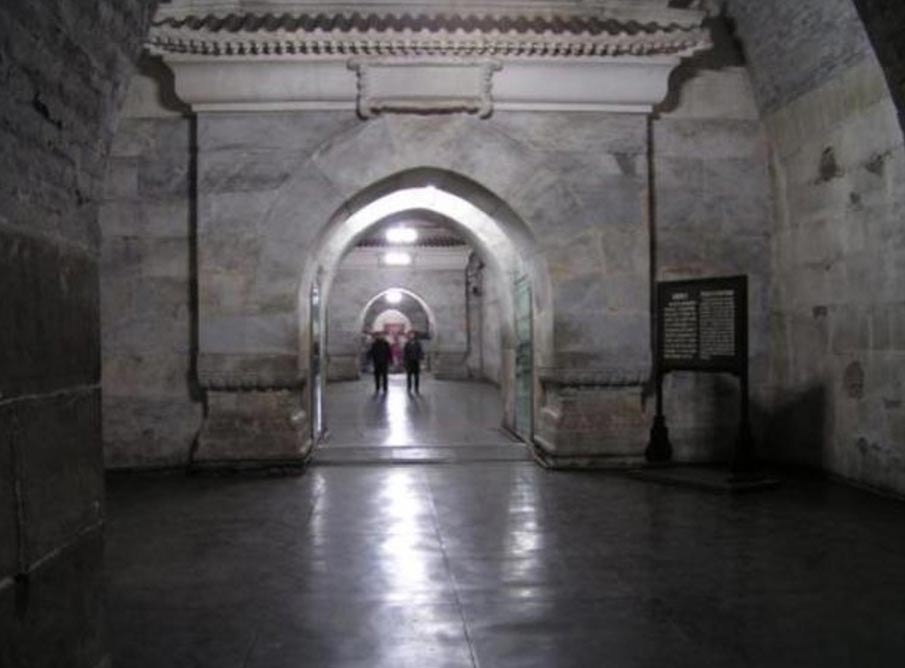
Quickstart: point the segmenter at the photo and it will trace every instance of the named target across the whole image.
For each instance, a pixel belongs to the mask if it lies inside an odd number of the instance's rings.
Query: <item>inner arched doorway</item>
[[[365,373],[371,368],[367,354],[370,341],[374,334],[381,333],[386,337],[392,337],[395,347],[394,362],[395,370],[399,370],[400,358],[400,347],[411,337],[417,338],[424,351],[423,371],[430,371],[431,347],[436,329],[435,318],[429,305],[418,295],[410,290],[398,287],[390,287],[373,296],[361,311],[359,319],[362,336],[359,351],[359,372]]]
[[[319,237],[302,281],[302,295],[313,287],[312,276],[319,276],[323,297],[318,314],[304,312],[309,300],[300,299],[300,317],[328,323],[321,341],[302,340],[302,359],[310,359],[311,351],[328,350],[328,366],[337,366],[338,350],[331,337],[343,338],[348,332],[331,313],[335,297],[349,291],[350,281],[343,270],[344,260],[354,254],[359,264],[376,255],[378,265],[392,252],[399,252],[395,246],[376,249],[362,241],[403,218],[417,219],[426,215],[442,220],[442,227],[463,241],[464,257],[460,270],[463,294],[492,298],[492,311],[497,321],[481,335],[494,342],[484,360],[494,359],[492,380],[498,384],[500,400],[499,425],[530,444],[534,429],[537,375],[535,369],[549,359],[550,331],[549,282],[544,264],[539,259],[531,233],[506,204],[475,182],[447,171],[423,169],[385,179],[361,191],[334,215]],[[472,371],[469,348],[456,339],[466,340],[469,332],[458,332],[455,327],[441,328],[436,311],[431,324],[431,369],[442,380],[455,371],[464,380]],[[475,258],[484,273],[481,285],[468,283],[469,266]],[[323,396],[323,387],[315,387],[330,378],[330,371],[326,377],[311,377],[313,397]],[[356,334],[359,356],[363,322],[359,320]],[[403,281],[394,278],[393,289],[407,289]],[[309,369],[317,368],[318,361],[310,360]],[[331,421],[329,407],[325,414],[328,426]],[[434,312],[442,300],[432,303]],[[446,261],[452,256],[446,248]]]

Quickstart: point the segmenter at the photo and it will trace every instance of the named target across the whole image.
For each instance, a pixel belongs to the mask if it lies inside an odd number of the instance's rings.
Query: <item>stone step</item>
[[[420,446],[346,446],[331,444],[317,448],[311,461],[311,465],[320,465],[386,463],[419,463],[456,463],[506,461],[531,461],[531,456],[526,446],[522,444],[511,444]]]

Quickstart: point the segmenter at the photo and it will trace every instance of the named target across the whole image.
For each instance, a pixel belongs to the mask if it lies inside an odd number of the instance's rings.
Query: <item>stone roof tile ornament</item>
[[[611,111],[646,113],[666,96],[669,74],[681,60],[712,46],[702,10],[668,9],[666,0],[615,0],[540,2],[501,0],[487,5],[467,0],[455,2],[369,2],[352,5],[330,2],[178,0],[159,7],[146,45],[149,51],[162,57],[175,73],[177,94],[197,111],[292,109],[355,109],[364,117],[391,112],[414,113],[464,112],[487,116],[494,110]]]

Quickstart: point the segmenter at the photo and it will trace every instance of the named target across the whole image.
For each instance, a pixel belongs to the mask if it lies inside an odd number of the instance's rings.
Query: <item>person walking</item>
[[[382,390],[386,394],[388,385],[388,369],[392,354],[391,347],[384,337],[383,333],[376,333],[368,354],[373,365],[373,369],[375,384],[375,395]]]
[[[403,351],[403,360],[406,373],[407,389],[410,394],[414,386],[414,392],[420,394],[419,386],[420,374],[420,364],[424,355],[423,350],[417,336],[417,332],[413,330],[408,333],[408,340],[405,345]]]

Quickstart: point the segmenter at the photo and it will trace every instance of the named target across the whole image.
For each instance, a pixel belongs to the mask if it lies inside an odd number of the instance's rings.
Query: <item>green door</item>
[[[533,363],[532,326],[532,299],[530,282],[526,275],[516,280],[514,297],[516,346],[515,355],[515,379],[514,424],[516,433],[525,441],[530,442],[533,432]]]

